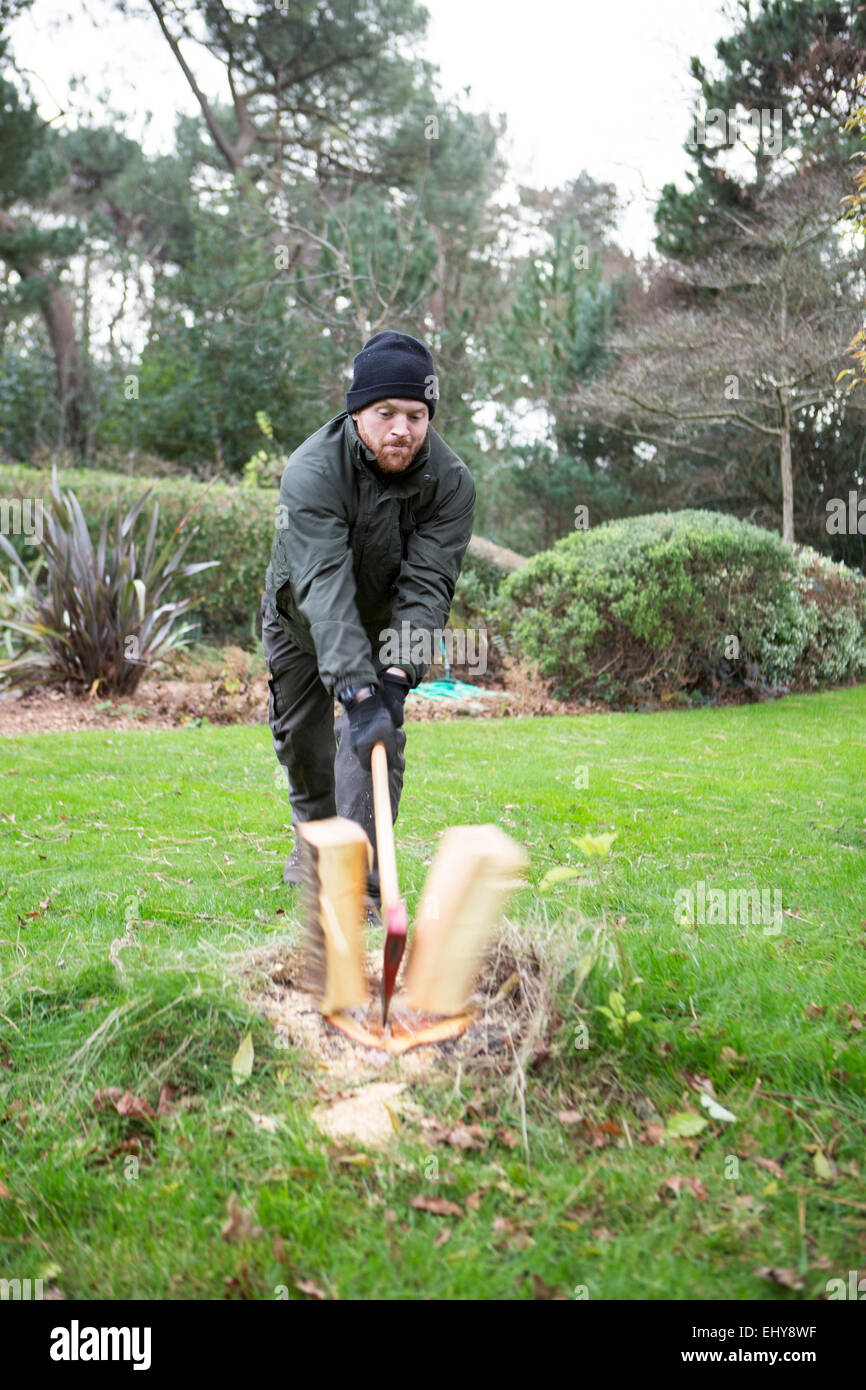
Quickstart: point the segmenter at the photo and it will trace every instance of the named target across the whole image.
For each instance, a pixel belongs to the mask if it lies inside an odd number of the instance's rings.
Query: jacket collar
[[[405,496],[422,491],[425,465],[429,465],[431,437],[429,424],[426,438],[418,453],[409,466],[403,473],[384,478],[377,468],[375,456],[360,438],[351,415],[346,413],[344,417],[344,437],[347,442],[353,462],[358,469],[366,472],[390,492],[395,495]]]

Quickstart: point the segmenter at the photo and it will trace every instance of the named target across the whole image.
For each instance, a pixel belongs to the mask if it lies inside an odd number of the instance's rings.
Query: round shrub
[[[503,582],[496,607],[512,649],[536,663],[540,674],[556,681],[556,694],[589,696],[628,706],[735,696],[751,697],[856,678],[866,667],[866,581],[860,575],[786,543],[777,535],[725,514],[694,510],[621,519],[565,537]]]

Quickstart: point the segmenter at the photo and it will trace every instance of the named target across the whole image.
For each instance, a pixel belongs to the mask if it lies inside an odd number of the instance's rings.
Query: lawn
[[[473,1149],[432,1141],[430,1128],[406,1118],[384,1150],[334,1145],[316,1130],[310,1111],[335,1082],[305,1053],[285,1049],[249,1002],[250,970],[266,951],[298,938],[298,907],[280,881],[290,815],[266,726],[39,734],[0,740],[0,1278],[41,1278],[70,1298],[368,1298],[815,1299],[866,1261],[864,1034],[866,1030],[866,686],[745,707],[677,713],[410,723],[407,780],[397,830],[399,866],[411,913],[440,832],[450,824],[494,820],[529,849],[530,881],[508,907],[509,928],[546,962],[552,1020],[545,1043],[507,1076],[442,1066],[411,1087],[416,1110],[448,1126],[477,1124]],[[709,907],[692,922],[677,919],[687,889],[709,905],[755,889],[777,908],[773,917],[722,921]],[[97,1091],[116,1086],[155,1106],[167,1082],[177,1108],[152,1120],[92,1105]],[[230,1062],[248,1029],[256,1051],[251,1078],[238,1085]],[[603,1012],[614,990],[637,1018],[618,1028]],[[608,856],[587,858],[576,839],[614,833]],[[417,1195],[445,1197],[456,1209],[444,1216],[409,1205]],[[544,874],[571,865],[578,876],[538,889]],[[716,1118],[700,1099],[709,1090],[734,1120]]]

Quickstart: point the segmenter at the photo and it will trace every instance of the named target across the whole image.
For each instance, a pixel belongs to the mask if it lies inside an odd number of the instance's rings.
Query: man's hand
[[[409,690],[409,683],[408,678],[402,669],[391,667],[381,677],[381,692],[387,706],[395,727],[400,728],[404,723],[404,703]]]
[[[381,691],[377,690],[370,694],[352,699],[347,706],[350,735],[350,746],[366,771],[370,771],[372,748],[381,741],[385,746],[389,767],[396,761],[396,726],[387,702]]]

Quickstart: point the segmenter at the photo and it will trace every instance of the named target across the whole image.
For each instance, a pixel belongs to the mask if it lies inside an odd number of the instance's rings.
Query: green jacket
[[[456,583],[471,534],[476,493],[470,471],[430,425],[420,451],[405,472],[382,481],[375,466],[375,457],[360,440],[351,417],[342,411],[292,452],[282,476],[274,544],[265,583],[267,597],[284,629],[302,649],[316,655],[320,678],[331,695],[347,684],[379,683],[372,657],[379,654],[382,629],[397,629],[401,655],[384,661],[405,668],[412,688],[423,679],[428,667],[421,642],[411,652],[415,635],[445,628]]]

